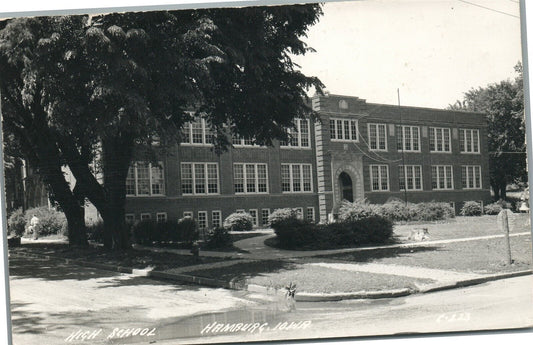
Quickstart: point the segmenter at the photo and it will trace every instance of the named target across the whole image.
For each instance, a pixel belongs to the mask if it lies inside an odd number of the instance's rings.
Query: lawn
[[[371,262],[383,264],[392,264],[451,270],[478,273],[496,273],[532,269],[532,250],[531,235],[511,237],[511,250],[514,263],[506,266],[506,250],[503,238],[460,242],[437,245],[420,244],[420,246],[409,248],[392,248],[368,250],[350,253],[323,256],[307,259],[311,262],[320,262],[326,260],[332,260],[344,262]]]
[[[290,281],[297,285],[297,291],[315,293],[357,292],[364,291],[380,291],[405,288],[414,288],[418,285],[434,283],[429,279],[420,279],[384,274],[378,274],[362,272],[349,272],[304,264],[280,260],[256,261],[255,262],[241,263],[219,269],[208,269],[188,272],[187,274],[204,277],[226,280],[245,280],[249,284],[256,284],[279,289],[289,285]]]
[[[230,260],[230,258],[224,258],[204,257],[196,258],[191,255],[182,255],[164,252],[164,253],[133,249],[125,251],[117,252],[104,250],[102,247],[71,248],[65,243],[36,243],[23,244],[21,247],[9,248],[10,253],[35,253],[53,256],[63,258],[77,259],[83,261],[142,269],[148,267],[154,267],[154,270],[162,270],[183,267],[200,264],[224,261]]]
[[[498,224],[496,216],[483,215],[479,217],[458,217],[444,221],[435,222],[403,224],[398,224],[394,226],[394,236],[397,241],[406,242],[409,235],[411,229],[427,228],[429,232],[429,240],[438,240],[460,238],[494,235],[502,234],[503,233]],[[509,218],[510,232],[513,233],[531,231],[531,227],[527,224],[529,215],[524,213],[515,213]]]

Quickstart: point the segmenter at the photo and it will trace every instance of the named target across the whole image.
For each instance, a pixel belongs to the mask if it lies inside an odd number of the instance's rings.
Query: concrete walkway
[[[333,263],[311,263],[309,265],[322,267],[353,272],[362,272],[393,275],[404,276],[414,278],[427,279],[431,279],[436,281],[442,283],[480,278],[485,275],[470,273],[463,273],[447,270],[425,268],[391,264],[383,264],[369,263],[355,264]]]

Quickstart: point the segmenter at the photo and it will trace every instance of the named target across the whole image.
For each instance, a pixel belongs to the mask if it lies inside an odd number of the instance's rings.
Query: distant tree
[[[92,17],[79,16],[26,18],[10,20],[0,32],[0,88],[3,104],[3,120],[7,130],[15,135],[26,158],[36,167],[68,219],[70,244],[86,244],[82,207],[84,198],[88,198],[100,212],[104,221],[104,245],[109,248],[123,249],[130,247],[127,228],[124,221],[125,181],[136,144],[149,144],[155,134],[170,145],[180,142],[180,128],[195,116],[204,117],[213,131],[215,151],[221,152],[229,145],[228,132],[255,139],[258,144],[271,144],[273,139],[287,139],[286,128],[291,126],[293,119],[309,113],[310,109],[306,102],[306,90],[313,86],[320,91],[322,86],[318,78],[304,76],[292,62],[291,55],[302,55],[310,50],[302,40],[310,26],[317,22],[322,12],[319,4],[304,5],[113,14]],[[77,180],[72,190],[64,178],[61,168],[66,164]],[[102,183],[96,178],[95,157],[103,174]]]
[[[526,171],[525,117],[524,112],[523,79],[522,66],[519,62],[514,68],[518,75],[515,80],[508,80],[471,90],[466,92],[463,100],[459,100],[448,108],[454,110],[462,110],[486,113],[488,121],[488,137],[490,173],[490,183],[496,199],[506,199],[506,188],[508,183],[519,182],[525,182],[527,178]]]

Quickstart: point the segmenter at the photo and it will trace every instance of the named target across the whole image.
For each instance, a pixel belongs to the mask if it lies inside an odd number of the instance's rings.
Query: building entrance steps
[[[447,270],[425,268],[409,266],[390,264],[363,263],[359,264],[331,263],[311,263],[309,265],[322,267],[353,272],[362,272],[393,275],[404,276],[414,278],[427,279],[431,279],[441,283],[447,282],[458,281],[480,278],[485,275],[470,273],[464,273]]]

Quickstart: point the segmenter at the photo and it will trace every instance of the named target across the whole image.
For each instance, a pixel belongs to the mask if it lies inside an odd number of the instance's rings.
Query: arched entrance
[[[339,182],[341,190],[342,199],[347,201],[352,202],[354,201],[353,194],[353,186],[351,177],[345,172],[342,172],[339,176]]]

